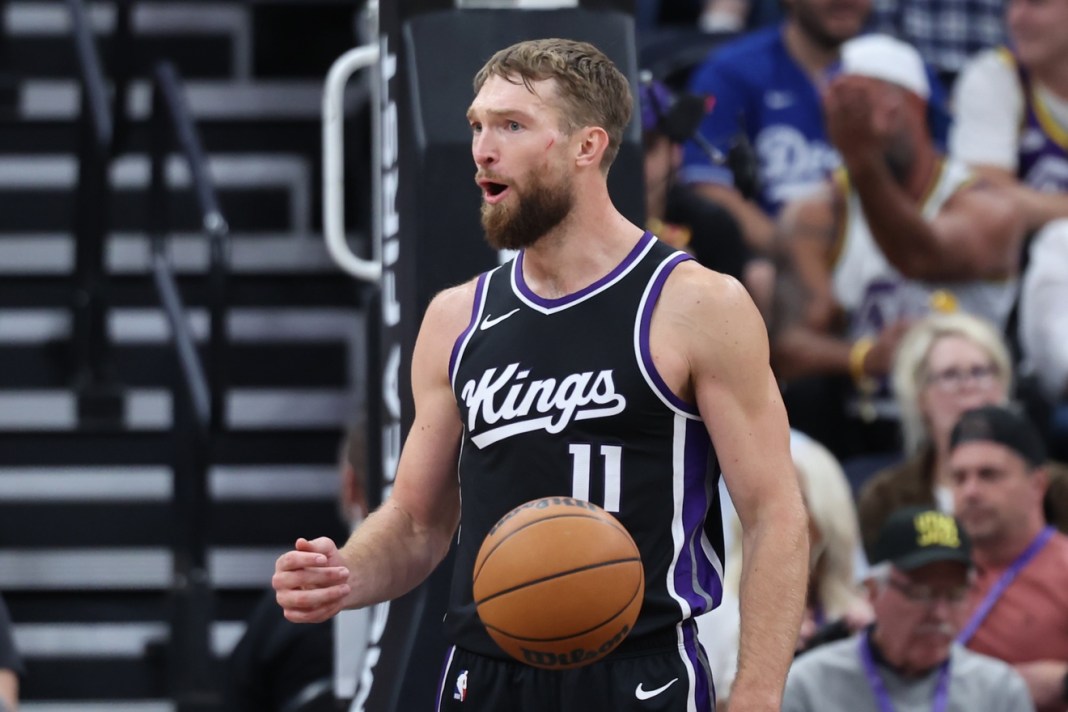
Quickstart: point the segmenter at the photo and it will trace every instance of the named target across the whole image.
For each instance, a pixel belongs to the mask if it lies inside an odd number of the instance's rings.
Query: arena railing
[[[208,570],[208,475],[217,436],[223,428],[226,389],[228,230],[178,71],[168,62],[160,62],[152,68],[151,161],[147,229],[151,243],[151,271],[157,295],[170,330],[178,365],[178,383],[172,384],[174,445],[172,579],[166,664],[169,690],[179,712],[216,708],[219,684],[211,643],[213,597]],[[76,248],[73,347],[78,391],[118,393],[111,368],[106,318],[109,302],[105,254],[111,197],[109,167],[116,150],[116,133],[125,133],[125,91],[131,69],[126,51],[129,46],[129,0],[119,0],[114,45],[119,53],[113,64],[121,68],[113,79],[111,95],[83,0],[66,0],[70,16],[82,95],[75,234]],[[185,160],[209,253],[207,301],[209,310],[208,367],[205,371],[167,252],[170,210],[167,170],[173,148]]]
[[[377,66],[380,53],[378,43],[378,0],[369,0],[364,11],[365,34],[377,43],[354,48],[343,54],[333,63],[325,79],[322,105],[323,187],[323,226],[325,242],[331,257],[342,270],[362,281],[377,283],[381,277],[381,205],[382,197],[381,158],[380,79],[379,72],[373,72],[370,83],[371,115],[372,224],[371,228],[373,256],[370,260],[359,257],[351,249],[346,239],[344,205],[344,98],[346,86],[351,77],[359,70]]]
[[[217,693],[219,683],[211,645],[211,631],[214,607],[208,567],[208,540],[210,506],[208,475],[216,438],[224,426],[226,385],[228,240],[229,232],[208,167],[202,144],[186,100],[181,76],[169,61],[157,62],[152,71],[151,158],[149,213],[153,277],[177,353],[182,385],[174,395],[174,427],[177,441],[174,483],[175,525],[172,602],[168,660],[169,682],[179,712],[202,709]],[[170,209],[167,176],[172,147],[177,149],[187,165],[203,232],[209,244],[208,290],[209,328],[207,373],[201,361],[167,253]]]
[[[73,232],[75,243],[74,287],[70,306],[72,311],[71,360],[74,372],[72,381],[78,396],[80,420],[84,422],[109,417],[113,419],[122,411],[116,403],[106,321],[108,298],[108,282],[105,264],[105,248],[109,222],[109,169],[113,153],[114,125],[103,66],[95,44],[84,0],[65,0],[71,20],[72,35],[81,89],[78,150],[78,186],[76,194]]]

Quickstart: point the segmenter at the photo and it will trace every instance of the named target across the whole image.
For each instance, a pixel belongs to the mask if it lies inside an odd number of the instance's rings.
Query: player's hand
[[[277,559],[272,585],[276,592],[276,600],[283,609],[285,617],[292,622],[311,623],[324,621],[332,617],[345,607],[345,600],[351,590],[349,579],[350,572],[343,560],[335,543],[330,538],[322,537],[311,541],[301,538],[296,541],[295,549],[284,554]]]

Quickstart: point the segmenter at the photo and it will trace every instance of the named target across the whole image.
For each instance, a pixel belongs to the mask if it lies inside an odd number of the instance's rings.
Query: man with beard
[[[790,670],[782,712],[1032,712],[1024,681],[1006,664],[954,644],[968,596],[970,566],[969,543],[952,517],[935,510],[907,507],[892,514],[880,532],[876,547],[876,559],[865,582],[875,614],[875,624],[857,636],[823,646],[802,656]]]
[[[1025,679],[1038,712],[1063,712],[1068,709],[1068,538],[1047,523],[1042,505],[1050,479],[1043,443],[1032,423],[1005,407],[989,406],[965,412],[951,435],[951,468],[955,512],[974,543],[978,579],[969,599],[969,618],[959,639],[972,650],[999,658],[1013,665]]]
[[[416,416],[404,448],[391,495],[340,550],[328,539],[298,540],[296,549],[278,558],[273,584],[290,621],[319,621],[343,609],[393,598],[418,585],[443,558],[459,528],[452,595],[444,626],[453,643],[438,692],[439,710],[549,710],[563,712],[657,709],[712,712],[715,696],[693,617],[718,604],[722,587],[722,529],[716,496],[718,461],[744,526],[743,635],[731,709],[777,711],[801,616],[806,582],[807,541],[804,509],[791,466],[786,418],[770,368],[764,323],[737,281],[707,270],[625,219],[610,202],[606,179],[634,105],[627,78],[598,50],[587,43],[553,39],[522,42],[496,53],[475,78],[475,98],[467,113],[486,233],[491,245],[521,250],[513,261],[432,299],[414,348],[412,376]],[[628,529],[640,548],[646,581],[640,616],[627,637],[607,657],[583,668],[556,671],[520,665],[495,646],[477,617],[472,594],[474,556],[489,529],[513,507],[544,496],[588,500],[604,506]]]
[[[809,433],[826,442],[841,458],[858,454],[848,448],[862,442],[866,451],[897,450],[894,410],[880,380],[889,370],[896,345],[910,322],[932,311],[964,310],[1004,327],[1013,302],[1024,228],[1023,220],[1010,197],[1001,188],[977,180],[965,166],[941,155],[933,144],[924,115],[930,89],[922,61],[913,47],[884,35],[866,35],[843,44],[841,74],[831,81],[823,97],[829,133],[845,164],[819,195],[788,205],[779,226],[792,273],[777,298],[773,344],[776,372],[805,397],[787,396],[792,422],[803,430],[814,421],[825,429]],[[818,412],[800,410],[813,402],[812,389],[822,392]]]
[[[785,203],[812,194],[841,162],[828,138],[819,97],[830,69],[839,61],[841,44],[860,33],[870,12],[871,0],[787,0],[787,18],[782,25],[761,29],[715,50],[694,73],[689,87],[692,93],[716,97],[716,109],[701,125],[701,135],[725,154],[740,131],[755,148],[759,164],[759,186],[757,196],[743,195],[727,167],[714,164],[696,143],[687,144],[680,179],[697,186],[703,194],[727,208],[741,225],[751,248],[765,254],[773,250],[774,220]],[[935,110],[944,104],[940,84],[933,82],[932,117],[939,116],[935,136],[942,139],[946,122]]]

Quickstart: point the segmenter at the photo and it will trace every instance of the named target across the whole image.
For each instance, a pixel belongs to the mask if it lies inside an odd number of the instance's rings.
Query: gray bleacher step
[[[147,645],[167,636],[167,625],[161,622],[123,623],[119,622],[81,623],[51,623],[15,624],[14,631],[16,644],[23,656],[31,658],[67,658],[78,657],[141,658]],[[222,621],[212,624],[212,651],[221,658],[229,654],[244,631],[244,623],[232,621]]]
[[[208,159],[208,169],[219,192],[224,212],[235,229],[240,229],[245,217],[227,209],[226,193],[266,191],[280,192],[288,196],[283,213],[288,216],[289,224],[275,227],[289,232],[310,233],[312,216],[311,168],[305,156],[268,153],[258,154],[234,154],[212,153]],[[79,179],[77,157],[63,154],[27,156],[0,155],[0,202],[16,200],[24,209],[30,201],[47,202],[47,206],[38,206],[36,213],[47,212],[56,227],[70,224],[69,217],[73,215],[74,191]],[[140,193],[137,203],[142,203],[150,181],[150,161],[147,155],[124,155],[113,161],[110,171],[110,185],[116,192],[113,214],[117,224],[134,207],[139,207],[141,225],[146,224],[145,206],[123,206],[124,194]],[[174,191],[189,191],[191,184],[190,172],[184,159],[173,154],[167,162],[165,174],[168,187]],[[278,212],[276,207],[261,200],[248,205],[244,213]],[[21,221],[29,225],[40,225],[48,229],[43,215],[28,215]],[[182,211],[191,216],[197,214],[192,210]],[[6,228],[11,231],[13,224],[9,221]]]
[[[246,233],[236,232],[228,235],[230,272],[237,274],[341,274],[329,254],[320,233],[289,232],[274,233],[270,232]],[[64,275],[73,273],[75,265],[75,237],[67,232],[18,233],[0,232],[0,275],[43,274]],[[143,232],[114,232],[108,236],[105,260],[110,273],[147,274],[151,269],[151,241]],[[202,233],[175,232],[167,236],[167,251],[172,269],[178,274],[204,274],[209,267],[210,245]],[[350,240],[354,250],[362,252],[364,237],[355,234]]]
[[[356,411],[356,402],[346,388],[317,388],[311,389],[254,388],[231,390],[226,399],[225,416],[227,429],[236,430],[316,430],[342,426]],[[78,428],[76,393],[66,389],[46,389],[26,390],[0,389],[0,433],[18,433],[30,431],[67,432]],[[169,430],[175,425],[172,415],[172,394],[164,388],[126,389],[124,396],[124,424],[129,431]]]
[[[38,548],[30,549],[7,547],[0,552],[0,590],[8,591],[85,590],[168,590],[173,580],[173,556],[169,549],[160,547],[56,548]],[[271,547],[212,547],[208,553],[208,572],[214,589],[262,589],[268,586],[276,558],[287,549],[284,545]]]
[[[195,78],[184,81],[187,103],[195,120],[256,121],[266,119],[296,119],[312,122],[321,121],[322,81],[302,79],[241,81],[200,79]],[[17,113],[23,120],[71,120],[79,115],[79,84],[73,80],[30,79],[21,83]],[[145,80],[135,80],[130,83],[125,115],[134,120],[143,120],[149,116],[151,107],[151,84]],[[369,94],[357,80],[346,92],[346,106],[353,108],[367,102]]]
[[[226,378],[229,385],[236,388],[351,389],[358,399],[366,368],[365,315],[358,310],[341,308],[247,308],[230,310],[227,321],[228,338]],[[56,389],[68,384],[71,325],[70,310],[58,308],[0,309],[0,394],[3,388]],[[176,357],[169,341],[169,327],[160,309],[112,308],[107,315],[108,332],[113,346],[113,361],[124,386],[143,388],[173,383],[178,374]],[[187,320],[195,340],[205,349],[210,325],[206,308],[188,308]]]
[[[162,39],[176,36],[189,40],[191,48],[202,46],[204,39],[216,36],[225,38],[228,49],[228,70],[234,78],[247,78],[251,72],[252,43],[249,10],[245,2],[225,3],[216,1],[211,3],[168,2],[138,3],[131,8],[130,28],[135,39],[150,39],[158,43]],[[61,2],[27,2],[14,1],[6,3],[4,18],[9,41],[13,44],[56,39],[70,45],[71,22],[68,8]],[[114,3],[87,3],[87,15],[98,41],[114,32],[117,14]],[[18,50],[10,50],[17,60]],[[171,52],[162,52],[167,57]]]
[[[75,702],[65,701],[44,701],[31,699],[20,702],[20,710],[27,712],[177,712],[177,703],[163,700],[124,701],[108,700],[104,701],[80,700]]]
[[[163,465],[121,466],[102,466],[31,467],[19,466],[0,466],[0,506],[12,506],[17,504],[118,502],[157,503],[169,501],[173,491],[172,471]],[[223,465],[212,467],[209,472],[209,493],[213,502],[336,502],[338,487],[338,468],[332,464],[261,465]]]

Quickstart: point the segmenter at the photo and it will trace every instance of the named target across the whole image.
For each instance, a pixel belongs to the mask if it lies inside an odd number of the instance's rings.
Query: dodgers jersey
[[[816,86],[788,52],[782,37],[783,27],[777,26],[755,31],[718,49],[695,72],[689,87],[692,93],[715,97],[714,109],[704,118],[700,133],[722,152],[727,153],[731,139],[743,129],[758,156],[760,184],[759,204],[770,215],[775,215],[785,202],[806,196],[822,185],[829,175],[840,163],[840,157],[827,138],[821,101]],[[713,164],[696,143],[691,141],[684,145],[684,163],[679,175],[685,182],[707,182],[733,185],[733,179],[727,166]]]
[[[821,187],[842,161],[827,135],[819,83],[827,79],[810,77],[789,52],[783,37],[785,24],[754,31],[713,50],[706,61],[694,71],[688,91],[715,99],[714,109],[704,118],[699,131],[707,140],[724,154],[728,153],[733,138],[742,131],[753,147],[759,163],[760,192],[756,199],[768,215],[775,216],[785,203],[806,197]],[[694,141],[684,144],[684,160],[678,176],[685,182],[733,185],[733,178],[728,166],[715,164]],[[931,91],[926,116],[936,145],[944,147],[950,121],[944,89],[932,68],[924,64]],[[838,72],[840,67],[830,67],[828,75]]]
[[[446,630],[456,645],[489,657],[505,657],[483,628],[473,603],[472,578],[475,557],[486,534],[502,515],[530,500],[551,496],[572,497],[593,502],[613,514],[632,535],[641,552],[645,575],[645,599],[631,638],[672,629],[680,622],[720,604],[723,549],[718,493],[718,469],[708,433],[695,407],[671,393],[652,362],[649,340],[651,315],[671,270],[691,256],[671,248],[646,232],[627,256],[610,274],[576,293],[557,299],[540,298],[523,279],[523,254],[478,278],[470,323],[457,340],[450,361],[450,377],[464,426],[458,468],[462,507],[458,544]],[[696,663],[697,651],[691,634],[683,642],[680,628],[680,643]]]

